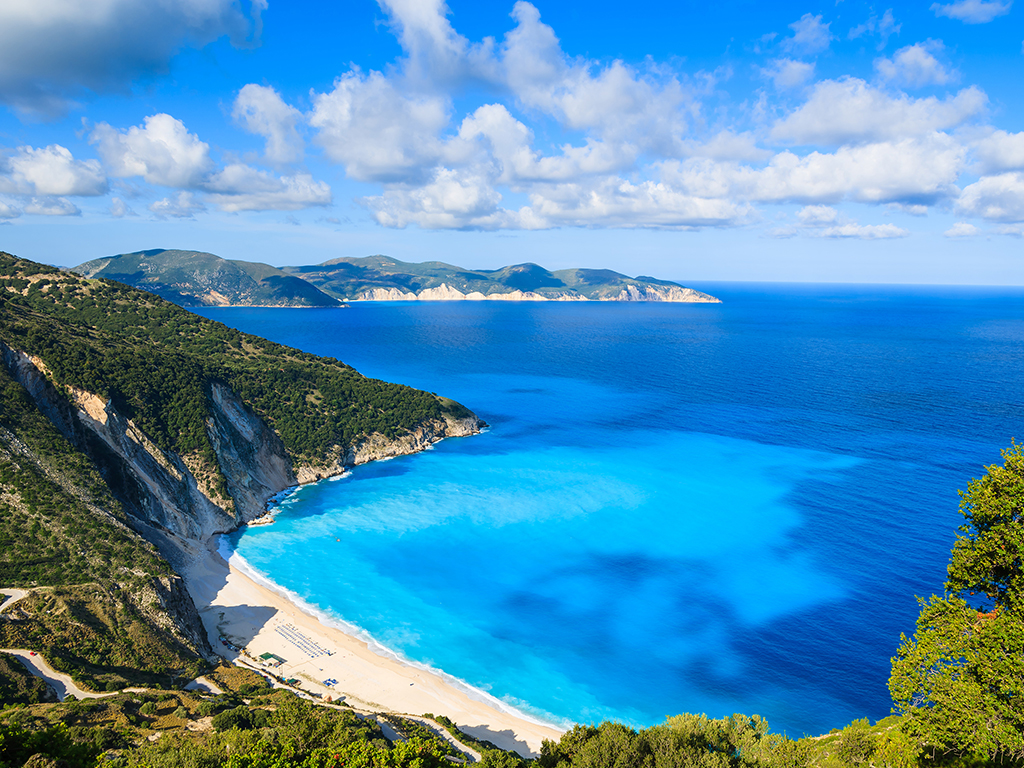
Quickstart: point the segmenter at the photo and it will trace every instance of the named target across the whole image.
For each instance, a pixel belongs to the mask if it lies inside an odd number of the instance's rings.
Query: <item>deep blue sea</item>
[[[863,716],[876,721],[891,711],[885,682],[902,632],[912,633],[920,596],[940,592],[959,517],[958,493],[1015,438],[1024,439],[1024,289],[718,284],[699,286],[725,300],[721,305],[598,303],[384,303],[329,310],[205,309],[200,314],[307,351],[339,358],[366,374],[457,398],[491,424],[485,435],[444,441],[425,453],[356,468],[343,478],[301,488],[282,503],[275,525],[237,533],[230,542],[250,566],[335,618],[343,619],[410,661],[429,665],[537,716],[560,723],[616,719],[647,726],[679,712],[758,713],[790,736],[825,732]]]

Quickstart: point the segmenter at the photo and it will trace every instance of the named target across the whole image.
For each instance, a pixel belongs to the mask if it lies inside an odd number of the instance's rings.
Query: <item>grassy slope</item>
[[[335,446],[347,447],[375,432],[396,437],[430,419],[472,415],[457,404],[414,389],[365,378],[339,361],[316,357],[210,322],[148,293],[109,281],[90,280],[0,253],[0,341],[40,358],[58,385],[73,385],[111,399],[163,448],[195,457],[217,476],[220,472],[205,430],[212,382],[227,383],[277,430],[295,461],[315,463],[329,459]],[[127,517],[94,467],[66,441],[17,382],[0,365],[0,586],[36,588],[0,620],[0,647],[27,647],[42,651],[52,665],[99,689],[137,683],[168,686],[174,675],[203,664],[163,603],[156,587],[176,579],[168,564],[127,525]]]
[[[51,701],[55,701],[55,697],[45,682],[29,673],[25,667],[18,658],[5,654],[0,654],[0,700],[4,705],[25,704],[36,704]]]
[[[348,711],[318,707],[284,692],[245,688],[248,704],[232,691],[218,696],[182,692],[126,694],[96,701],[25,706],[0,713],[0,745],[7,739],[6,755],[0,746],[0,767],[7,756],[17,766],[37,751],[67,760],[71,766],[160,766],[337,768],[341,765],[388,768],[439,768],[453,764],[443,758],[452,751],[445,741],[413,722],[394,717],[387,718],[409,738],[409,744],[388,745],[377,725]],[[770,768],[874,766],[894,765],[892,722],[870,726],[862,721],[822,738],[794,740],[766,733],[758,721],[738,716],[722,720],[685,715],[639,731],[608,722],[598,727],[579,726],[546,747],[537,763],[526,763],[515,755],[478,745],[484,754],[483,768],[641,768],[663,768],[764,766]],[[957,764],[935,759],[931,765]]]
[[[43,359],[58,383],[75,386],[111,399],[163,448],[183,454],[199,454],[214,470],[215,464],[205,425],[208,414],[207,394],[212,382],[225,382],[279,433],[288,451],[299,462],[317,463],[327,460],[336,446],[345,449],[376,433],[395,438],[432,419],[469,417],[473,414],[459,404],[412,388],[366,378],[337,360],[315,356],[252,336],[197,316],[151,294],[110,281],[85,279],[0,253],[0,341]]]
[[[404,292],[417,292],[446,284],[465,293],[476,291],[485,294],[507,293],[517,290],[548,294],[576,292],[592,299],[617,295],[627,284],[642,287],[648,284],[664,287],[678,286],[678,284],[646,277],[634,279],[610,270],[570,269],[551,272],[535,264],[524,264],[504,267],[498,270],[470,270],[442,262],[407,263],[385,256],[379,255],[359,258],[338,258],[319,265],[282,268],[287,272],[299,276],[340,299],[354,299],[362,292],[376,288],[396,288]]]
[[[198,306],[224,304],[291,306],[336,306],[340,303],[308,283],[265,264],[226,260],[213,254],[191,251],[154,249],[90,261],[75,267],[73,271],[91,278],[107,278],[149,291],[182,306]],[[214,300],[212,292],[222,295],[223,300]]]
[[[173,572],[152,546],[128,528],[123,510],[110,494],[99,474],[36,408],[28,393],[0,367],[0,582],[3,586],[37,588],[0,616],[0,647],[24,647],[42,651],[51,664],[97,689],[134,683],[170,683],[169,675],[185,667],[199,668],[203,662],[175,630],[174,621],[160,606],[153,580],[173,578]]]

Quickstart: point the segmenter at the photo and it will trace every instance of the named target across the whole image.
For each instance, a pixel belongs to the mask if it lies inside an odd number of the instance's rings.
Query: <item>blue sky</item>
[[[881,5],[849,0],[814,4],[723,3],[489,2],[402,0],[285,3],[274,0],[5,0],[0,12],[0,249],[63,266],[116,253],[161,246],[206,250],[228,257],[291,265],[382,252],[407,261],[438,259],[480,269],[533,260],[551,268],[586,265],[685,281],[761,280],[1024,285],[1024,26],[1012,0],[959,0]]]

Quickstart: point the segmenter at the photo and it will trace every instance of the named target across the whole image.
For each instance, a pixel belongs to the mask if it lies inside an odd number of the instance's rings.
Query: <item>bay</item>
[[[678,712],[759,713],[777,730],[798,736],[888,714],[887,671],[902,632],[912,633],[919,596],[939,591],[959,518],[957,493],[1024,428],[1020,381],[1024,360],[1024,290],[727,284],[699,287],[723,298],[722,305],[472,303],[468,302],[361,304],[333,310],[203,309],[200,314],[301,349],[342,359],[367,375],[408,384],[458,399],[491,424],[485,435],[443,442],[426,453],[356,468],[343,478],[301,488],[283,503],[276,525],[237,533],[230,542],[253,568],[412,661],[430,665],[535,715],[561,723],[617,719],[648,726]]]

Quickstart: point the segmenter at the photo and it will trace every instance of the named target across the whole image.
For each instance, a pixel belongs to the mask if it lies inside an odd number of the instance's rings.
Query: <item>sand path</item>
[[[56,692],[58,698],[61,702],[69,695],[73,695],[79,699],[91,698],[100,698],[114,695],[118,692],[105,692],[101,693],[88,691],[79,688],[69,676],[54,669],[38,654],[26,649],[0,649],[0,653],[3,653],[18,657],[31,674],[41,678]]]
[[[0,588],[0,593],[8,596],[0,606],[0,612],[6,609],[28,594],[27,590],[8,588]]]

